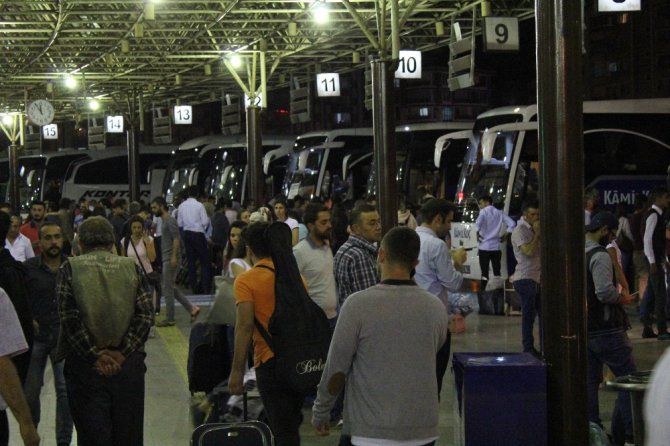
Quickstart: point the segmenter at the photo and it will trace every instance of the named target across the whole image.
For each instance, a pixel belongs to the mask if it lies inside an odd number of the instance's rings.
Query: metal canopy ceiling
[[[317,2],[297,2],[289,0],[242,0],[220,1],[181,0],[1,0],[0,8],[0,110],[22,110],[26,99],[47,98],[54,102],[61,117],[80,109],[86,97],[95,97],[106,103],[123,100],[140,92],[148,100],[156,101],[178,99],[195,103],[220,98],[222,92],[238,93],[240,88],[221,61],[235,51],[244,58],[245,65],[237,71],[245,82],[250,79],[256,53],[267,43],[266,56],[269,88],[273,88],[290,79],[290,75],[307,75],[309,68],[313,74],[318,63],[322,71],[344,71],[362,67],[367,57],[379,55],[370,41],[388,42],[391,28],[391,0],[321,0]],[[448,45],[451,22],[458,21],[465,36],[471,33],[473,13],[480,17],[482,3],[491,8],[491,15],[530,18],[534,13],[534,0],[398,0],[401,48],[428,50]],[[324,4],[330,9],[330,21],[324,25],[314,24],[311,11],[319,4]],[[69,91],[62,83],[67,74],[75,75],[79,86]],[[436,22],[443,22],[445,35],[437,36]],[[353,52],[359,52],[361,62],[353,64]],[[48,94],[48,83],[54,90]]]

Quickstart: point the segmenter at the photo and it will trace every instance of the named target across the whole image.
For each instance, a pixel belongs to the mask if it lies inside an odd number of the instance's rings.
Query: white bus
[[[291,199],[298,195],[310,197],[331,197],[339,194],[343,195],[350,194],[355,198],[365,193],[368,172],[361,175],[362,180],[355,185],[349,185],[343,175],[343,164],[346,159],[355,159],[373,152],[373,128],[349,128],[326,131],[309,132],[298,137],[295,142],[282,188],[282,193]],[[358,186],[360,191],[352,190]]]
[[[459,131],[472,132],[473,121],[454,121],[450,122],[436,122],[399,125],[395,128],[396,171],[397,193],[405,195],[407,201],[418,205],[420,197],[416,196],[418,186],[425,186],[432,194],[443,196],[453,196],[455,192],[456,180],[459,170],[459,165],[465,154],[466,145],[461,143],[459,151],[454,148],[448,152],[449,156],[443,157],[437,165],[433,167],[433,153],[436,140],[447,132]],[[367,161],[370,170],[367,185],[368,194],[377,194],[376,172],[373,159],[373,154],[369,153],[345,168],[345,178],[349,178],[349,171]]]
[[[57,205],[61,198],[62,188],[69,166],[79,161],[91,159],[89,151],[69,149],[62,151],[20,156],[18,160],[19,170],[19,200],[21,213],[27,213],[32,201],[49,201],[51,205]],[[7,159],[1,159],[0,164],[0,195],[6,202],[10,199],[8,190],[9,176],[9,164]]]
[[[247,139],[245,134],[231,136],[215,135],[199,137],[182,144],[171,157],[165,176],[163,189],[168,203],[172,203],[175,195],[196,184],[201,193],[218,198],[227,198],[239,203],[244,200],[247,190]],[[287,161],[287,157],[295,139],[295,136],[284,136],[262,135],[263,154],[271,156],[263,161],[265,175],[281,176],[266,188],[266,195],[273,192],[272,184],[281,182]]]
[[[496,108],[481,114],[475,122],[472,135],[461,135],[468,143],[468,150],[463,163],[455,197],[459,212],[451,230],[452,246],[467,248],[468,254],[465,268],[466,278],[479,279],[481,274],[478,262],[476,220],[479,210],[476,202],[481,195],[491,195],[495,205],[516,220],[521,214],[521,207],[524,199],[539,192],[538,177],[539,171],[537,105]],[[588,101],[583,104],[584,185],[598,189],[600,196],[600,206],[613,210],[616,205],[623,203],[632,207],[635,194],[639,192],[648,193],[653,186],[666,184],[666,173],[670,160],[670,99],[643,99],[638,100]],[[507,275],[505,246],[503,246],[503,276]],[[444,140],[436,145],[435,159],[442,152]],[[572,197],[581,202],[583,197]],[[583,226],[583,220],[575,223]]]
[[[109,148],[104,150],[88,152],[92,159],[79,162],[72,166],[63,186],[62,196],[77,201],[84,199],[93,199],[98,200],[105,198],[112,200],[119,198],[129,199],[128,157],[127,148]],[[140,145],[139,149],[140,179],[140,198],[146,202],[151,201],[151,176],[152,168],[157,164],[164,163],[174,150],[174,146],[148,146]]]

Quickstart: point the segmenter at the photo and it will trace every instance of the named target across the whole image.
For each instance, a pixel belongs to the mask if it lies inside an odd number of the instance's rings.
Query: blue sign
[[[647,196],[653,188],[657,186],[666,186],[667,180],[665,176],[603,176],[597,178],[587,186],[594,187],[599,191],[599,205],[604,208],[614,210],[618,204],[625,204],[629,210],[633,209],[636,193],[643,193]]]

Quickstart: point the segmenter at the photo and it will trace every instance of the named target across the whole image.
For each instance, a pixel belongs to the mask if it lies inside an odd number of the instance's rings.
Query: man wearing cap
[[[632,354],[632,346],[626,332],[631,327],[623,306],[634,302],[634,298],[626,291],[620,294],[615,287],[613,262],[605,248],[619,226],[616,218],[611,212],[601,212],[594,214],[586,228],[585,245],[587,276],[586,286],[588,315],[587,320],[587,341],[588,363],[587,383],[588,393],[589,421],[603,426],[599,414],[598,388],[603,379],[603,365],[607,365],[617,377],[630,374],[636,370]],[[619,392],[612,418],[612,432],[615,436],[615,444],[633,443],[633,430],[630,397],[629,392]],[[616,438],[616,434],[625,432],[625,438]]]

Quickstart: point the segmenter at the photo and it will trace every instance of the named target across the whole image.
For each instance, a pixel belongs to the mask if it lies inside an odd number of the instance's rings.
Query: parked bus
[[[396,126],[395,132],[396,170],[397,193],[405,195],[408,202],[418,204],[420,199],[417,195],[418,186],[424,186],[435,195],[446,196],[453,196],[455,192],[456,180],[459,172],[458,167],[465,154],[466,144],[459,144],[459,151],[453,147],[444,158],[434,167],[433,162],[433,156],[436,140],[447,132],[457,130],[470,133],[473,125],[471,121],[419,123]],[[369,153],[345,168],[345,177],[348,177],[349,170],[355,168],[356,164],[371,163],[369,175],[367,182],[367,193],[372,194],[377,194],[376,171],[374,167],[373,154]],[[449,167],[441,169],[442,164]]]
[[[360,182],[349,184],[343,176],[343,161],[348,160],[355,160],[361,156],[372,153],[373,147],[373,128],[350,128],[306,133],[298,137],[295,142],[282,188],[282,193],[291,199],[298,195],[310,197],[331,197],[337,195],[349,195],[356,199],[366,192],[366,181],[369,174],[369,163],[367,172],[362,173]]]
[[[19,170],[19,200],[21,213],[27,213],[33,201],[46,201],[57,204],[61,199],[62,187],[69,165],[80,161],[91,159],[88,150],[64,150],[57,152],[20,156],[18,160]],[[8,187],[9,181],[9,164],[7,159],[1,159],[0,164],[0,196],[6,201],[10,200]]]
[[[79,162],[73,165],[63,186],[62,196],[77,201],[81,199],[92,199],[99,200],[103,198],[113,199],[118,198],[130,198],[128,171],[128,154],[126,148],[109,148],[104,150],[88,152],[93,159]],[[139,145],[139,164],[140,198],[147,202],[151,199],[151,169],[168,159],[175,146],[149,146]]]
[[[476,200],[483,195],[491,195],[495,205],[516,220],[521,214],[522,203],[528,196],[537,195],[539,188],[539,174],[537,105],[496,108],[481,114],[476,120],[462,167],[455,198],[459,211],[451,230],[452,246],[467,248],[468,254],[465,269],[466,277],[476,279],[480,277],[477,248],[477,233],[475,223],[479,210]],[[590,101],[583,104],[584,185],[599,190],[601,207],[612,209],[621,202],[632,207],[635,194],[639,192],[648,193],[653,186],[666,184],[666,171],[670,162],[670,99],[644,99],[640,100]],[[503,263],[503,276],[507,274],[507,268]],[[581,202],[583,196],[572,197]],[[503,262],[507,256],[503,251]]]
[[[247,191],[247,154],[246,150],[247,142],[246,135],[225,136],[221,135],[211,135],[193,139],[181,145],[171,157],[165,176],[163,189],[168,203],[172,202],[175,195],[193,185],[197,185],[201,193],[218,198],[229,198],[236,202],[242,202]],[[263,154],[272,154],[264,167],[266,175],[273,173],[277,176],[281,175],[281,180],[285,171],[286,159],[295,138],[291,136],[276,136],[266,135],[262,137]],[[273,193],[272,188],[268,186],[267,193]],[[281,167],[283,161],[284,171]]]

